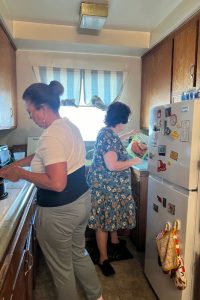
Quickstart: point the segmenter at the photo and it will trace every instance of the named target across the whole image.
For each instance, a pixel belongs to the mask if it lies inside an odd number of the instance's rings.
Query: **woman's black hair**
[[[104,123],[109,127],[114,127],[120,123],[125,124],[128,122],[129,114],[130,116],[131,112],[130,108],[126,104],[119,102],[115,102],[109,106],[106,114]]]
[[[44,83],[35,83],[29,86],[24,92],[22,98],[26,101],[31,101],[32,104],[38,109],[40,108],[42,104],[45,104],[49,106],[54,112],[58,112],[60,105],[60,95],[62,95],[64,91],[64,89],[61,83],[57,81],[51,81],[49,85],[48,85]]]

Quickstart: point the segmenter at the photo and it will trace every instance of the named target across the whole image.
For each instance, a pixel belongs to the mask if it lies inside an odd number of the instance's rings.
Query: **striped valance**
[[[48,67],[42,66],[37,67],[33,67],[34,72],[36,76],[37,81],[49,84],[50,81],[55,80],[60,81],[64,88],[64,92],[61,103],[63,105],[69,105],[74,104],[79,106],[81,94],[81,88],[83,88],[83,93],[84,101],[85,105],[95,105],[94,99],[98,96],[98,104],[101,100],[103,104],[106,107],[114,101],[116,101],[120,96],[124,85],[125,79],[125,73],[122,71],[93,70],[74,69],[68,68]]]
[[[107,106],[117,99],[121,94],[122,88],[123,90],[124,78],[124,72],[120,71],[109,71],[89,70],[84,70],[83,75],[84,97],[85,103],[87,104],[91,104],[91,99],[95,96],[96,96],[100,97],[105,105]]]
[[[36,78],[38,82],[40,82],[48,84],[53,80],[57,80],[58,81],[63,85],[64,89],[64,93],[62,96],[62,102],[65,104],[68,100],[70,104],[71,103],[74,103],[75,105],[79,105],[80,101],[81,90],[82,74],[82,70],[78,69],[66,68],[48,67],[41,66],[37,67],[33,67]]]

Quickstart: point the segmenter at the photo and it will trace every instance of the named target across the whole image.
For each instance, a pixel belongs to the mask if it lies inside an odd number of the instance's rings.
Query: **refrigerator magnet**
[[[173,203],[168,203],[168,205],[167,210],[170,214],[175,215],[175,205],[171,204]]]
[[[174,131],[171,132],[171,137],[175,140],[179,138],[179,136],[178,132],[174,130]]]
[[[157,111],[157,118],[161,118],[161,109],[160,109],[158,110]]]
[[[177,122],[177,115],[176,114],[172,114],[170,117],[170,122],[171,126],[175,126]]]
[[[162,198],[161,197],[157,195],[157,199],[161,204],[162,202]]]
[[[158,155],[161,156],[166,156],[166,145],[158,145]]]
[[[183,142],[189,142],[189,137],[190,121],[188,120],[183,121],[181,122],[182,126],[180,127],[182,127],[180,137],[180,141]]]
[[[169,107],[165,109],[165,117],[167,117],[171,116],[171,107]]]
[[[158,212],[159,208],[158,209],[158,204],[157,206],[154,202],[153,205],[153,210],[156,212]]]
[[[165,164],[162,160],[158,160],[157,172],[158,172],[166,171],[167,167],[166,169],[166,162]]]
[[[178,159],[178,153],[174,151],[170,151],[170,158],[177,161]]]

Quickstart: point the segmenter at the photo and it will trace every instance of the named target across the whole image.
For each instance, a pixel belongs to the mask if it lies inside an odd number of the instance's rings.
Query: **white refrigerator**
[[[177,103],[155,107],[151,111],[150,116],[149,139],[149,153],[148,168],[149,172],[148,191],[147,225],[145,259],[145,274],[155,292],[160,300],[191,300],[196,299],[197,285],[197,276],[199,259],[200,225],[200,216],[199,212],[200,200],[199,188],[200,150],[200,101],[196,100],[192,101],[185,101]],[[155,239],[157,234],[163,230],[166,222],[169,222],[173,226],[175,220],[180,220],[180,229],[178,235],[181,253],[184,262],[187,280],[187,286],[185,290],[178,290],[175,286],[174,281],[170,278],[169,274],[164,274],[158,263],[158,257]]]

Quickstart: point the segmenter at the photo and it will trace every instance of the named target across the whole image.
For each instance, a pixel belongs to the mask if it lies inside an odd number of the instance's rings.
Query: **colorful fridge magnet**
[[[168,127],[166,127],[164,131],[164,132],[165,135],[169,135],[171,133],[171,129]]]
[[[172,114],[170,117],[170,122],[171,126],[175,126],[177,122],[177,115],[176,114]]]
[[[161,109],[157,110],[157,117],[158,119],[161,118]]]
[[[161,156],[166,156],[166,145],[158,145],[158,155]]]
[[[166,171],[166,165],[162,160],[158,160],[158,163],[157,172]]]
[[[170,134],[173,139],[175,140],[179,138],[179,133],[176,131],[172,131]]]
[[[152,135],[151,144],[153,147],[156,147],[158,142],[158,132],[154,132]]]
[[[182,124],[182,125],[181,128],[182,126],[180,137],[180,141],[183,142],[189,142],[189,136],[190,122],[189,120],[186,120],[181,122]]]
[[[174,151],[171,151],[170,154],[170,158],[177,161],[178,159],[178,153]]]
[[[167,117],[171,116],[171,107],[169,107],[165,109],[165,117]]]

